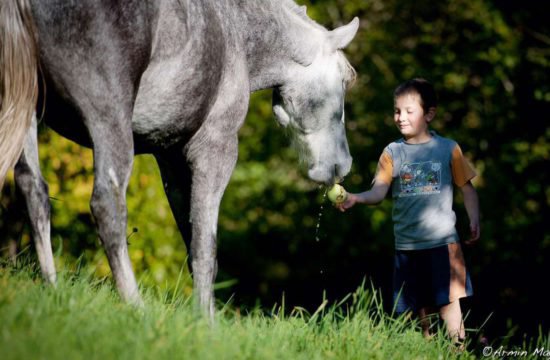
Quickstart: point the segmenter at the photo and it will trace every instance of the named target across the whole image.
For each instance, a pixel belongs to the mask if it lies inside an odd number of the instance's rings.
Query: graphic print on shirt
[[[401,166],[399,174],[401,189],[398,197],[438,194],[440,193],[441,185],[441,162],[429,161],[428,162],[414,163],[406,163]]]

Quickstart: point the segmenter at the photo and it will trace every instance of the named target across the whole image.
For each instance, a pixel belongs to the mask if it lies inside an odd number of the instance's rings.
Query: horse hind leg
[[[36,116],[33,116],[32,122],[25,139],[23,151],[15,167],[15,181],[21,192],[25,201],[30,222],[32,234],[36,249],[43,278],[50,283],[55,284],[56,280],[56,274],[51,245],[50,232],[50,207],[48,191],[48,186],[42,176],[39,165],[37,135],[37,123]]]
[[[100,118],[99,114],[90,113],[87,125],[93,145],[94,157],[94,170],[95,174],[92,198],[90,203],[93,216],[96,220],[99,236],[105,250],[112,272],[118,292],[123,300],[138,305],[142,304],[128,252],[126,232],[127,222],[126,192],[133,164],[133,141],[130,122],[131,110],[126,112],[119,113],[115,110],[110,111],[109,117]]]

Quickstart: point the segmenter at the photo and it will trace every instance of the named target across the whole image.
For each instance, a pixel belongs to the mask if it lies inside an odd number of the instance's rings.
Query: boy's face
[[[419,94],[405,94],[395,99],[394,110],[394,120],[397,127],[406,140],[415,139],[420,139],[425,136],[429,136],[428,125],[435,113],[435,108],[430,108],[429,113],[425,113],[421,104],[421,100]]]

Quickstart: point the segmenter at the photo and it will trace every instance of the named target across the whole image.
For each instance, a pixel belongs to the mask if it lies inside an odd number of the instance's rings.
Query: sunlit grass
[[[392,317],[383,311],[378,291],[362,287],[337,304],[322,303],[313,314],[302,308],[285,309],[283,304],[267,310],[257,309],[244,313],[227,305],[220,304],[213,324],[197,315],[190,300],[183,297],[152,289],[143,289],[145,304],[143,308],[137,308],[121,303],[110,282],[62,271],[56,288],[43,284],[35,265],[28,264],[17,269],[4,263],[0,268],[0,359],[269,359],[421,359],[474,358],[470,353],[457,354],[444,335],[440,333],[431,342],[424,339],[411,321],[401,317]]]

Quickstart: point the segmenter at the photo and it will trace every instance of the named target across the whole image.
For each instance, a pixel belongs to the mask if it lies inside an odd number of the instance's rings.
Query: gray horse
[[[341,51],[354,37],[359,25],[358,18],[330,32],[307,17],[305,9],[288,0],[128,0],[124,1],[2,0],[0,7],[0,185],[4,180],[6,173],[15,163],[15,180],[25,196],[42,273],[47,280],[55,282],[56,277],[50,242],[50,209],[47,185],[41,175],[38,162],[35,107],[41,76],[47,90],[37,104],[45,104],[44,121],[58,133],[93,150],[95,178],[91,206],[119,293],[126,301],[140,303],[138,289],[128,254],[126,239],[126,192],[135,153],[152,153],[158,162],[169,203],[189,251],[196,299],[201,309],[213,315],[213,284],[217,270],[216,236],[219,205],[238,156],[238,133],[247,112],[250,92],[273,87],[273,111],[281,125],[292,130],[305,157],[310,178],[318,183],[331,184],[340,180],[349,172],[351,165],[344,124],[344,94],[355,73]]]

